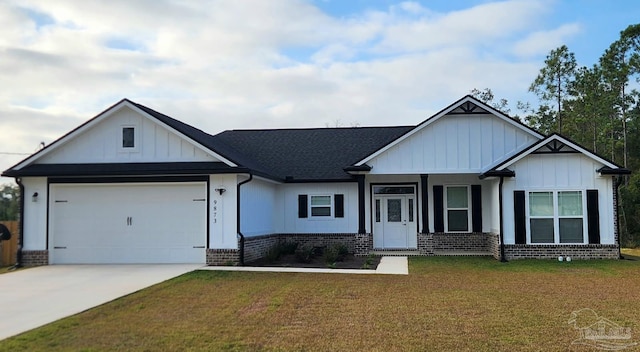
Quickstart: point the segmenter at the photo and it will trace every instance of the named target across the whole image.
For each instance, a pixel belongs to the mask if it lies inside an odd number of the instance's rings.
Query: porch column
[[[422,198],[421,207],[422,231],[420,232],[424,234],[429,233],[429,229],[428,206],[428,176],[429,175],[425,174],[420,175],[421,183],[421,200]]]
[[[357,180],[358,184],[358,234],[366,234],[365,217],[365,175],[356,175]]]

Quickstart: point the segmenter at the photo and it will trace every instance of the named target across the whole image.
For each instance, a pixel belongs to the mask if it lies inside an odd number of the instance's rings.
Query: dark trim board
[[[421,233],[426,234],[424,233],[429,233],[429,228],[428,205],[428,175],[421,175],[421,183],[420,181],[421,187],[420,194],[421,202],[422,228]]]
[[[151,183],[174,182],[209,182],[209,175],[198,175],[196,176],[164,176],[142,177],[52,177],[48,178],[48,183],[66,184],[97,183]]]

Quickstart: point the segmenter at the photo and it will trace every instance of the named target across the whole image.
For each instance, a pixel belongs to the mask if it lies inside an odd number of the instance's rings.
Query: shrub
[[[268,262],[272,262],[277,261],[280,257],[282,253],[280,248],[277,244],[276,246],[271,247],[268,251],[265,256],[265,258]]]
[[[316,250],[313,246],[308,245],[304,245],[304,246],[299,247],[295,250],[295,254],[296,258],[299,262],[306,263],[310,263],[312,260],[315,254]]]
[[[274,246],[269,249],[265,256],[265,259],[270,262],[274,262],[278,260],[281,256],[286,255],[294,254],[299,244],[295,242],[280,242]]]
[[[295,254],[296,249],[298,248],[299,244],[296,242],[286,241],[288,242],[283,242],[278,245],[281,247],[281,253],[282,255]]]
[[[333,265],[335,268],[335,263],[340,260],[340,256],[339,249],[335,246],[330,246],[324,250],[324,262],[328,265]]]
[[[369,254],[366,259],[362,266],[362,269],[370,269],[373,263],[374,257],[376,257],[372,254]]]

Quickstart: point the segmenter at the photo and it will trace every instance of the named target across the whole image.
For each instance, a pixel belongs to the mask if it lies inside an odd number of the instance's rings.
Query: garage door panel
[[[205,263],[206,231],[206,202],[200,201],[206,197],[206,183],[163,183],[161,184],[108,184],[52,185],[52,196],[50,224],[50,244],[53,263]]]

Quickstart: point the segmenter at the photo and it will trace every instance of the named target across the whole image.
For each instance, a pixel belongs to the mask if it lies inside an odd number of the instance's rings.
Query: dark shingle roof
[[[312,180],[344,180],[352,178],[342,169],[364,158],[411,130],[414,126],[374,127],[297,129],[249,130],[231,130],[212,136],[200,130],[140,104],[130,102],[142,110],[206,147],[239,165],[266,176],[283,180],[293,177],[293,181]]]
[[[261,171],[281,179],[293,178],[293,181],[314,180],[343,180],[352,178],[342,169],[359,161],[409,131],[414,126],[402,126],[398,127],[366,127],[344,128],[293,129],[259,130],[238,130],[226,131],[213,137],[214,144],[221,143],[228,146],[250,160],[253,166],[243,165]]]

